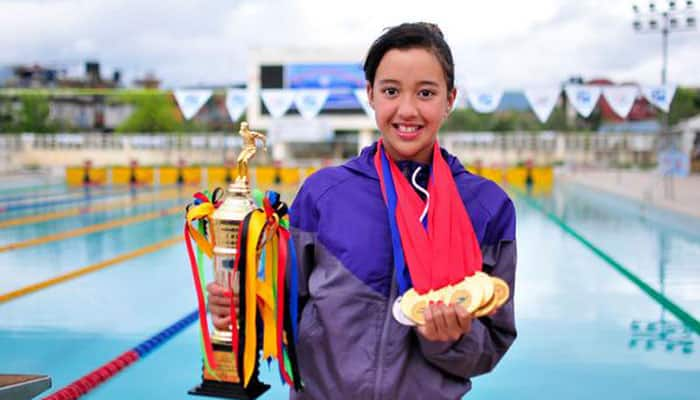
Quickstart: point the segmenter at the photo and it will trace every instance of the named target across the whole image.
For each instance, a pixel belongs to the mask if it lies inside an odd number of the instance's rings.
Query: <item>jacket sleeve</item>
[[[493,244],[482,245],[484,263],[483,270],[491,275],[499,277],[508,283],[510,290],[510,299],[492,316],[473,319],[471,331],[455,342],[432,342],[417,334],[421,351],[430,364],[451,375],[466,379],[492,371],[516,338],[514,310],[514,283],[516,264],[515,219],[515,208],[508,198],[487,228],[484,242]]]
[[[308,190],[303,185],[294,201],[290,210],[290,230],[297,261],[296,266],[289,266],[296,269],[297,273],[297,283],[299,302],[299,317],[309,297],[308,280],[315,265],[315,243],[317,231],[317,214],[314,202]],[[287,274],[287,285],[289,285],[289,278],[292,274]]]

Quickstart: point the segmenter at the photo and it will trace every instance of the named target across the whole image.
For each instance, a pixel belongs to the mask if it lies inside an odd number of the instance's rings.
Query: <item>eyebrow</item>
[[[383,79],[378,82],[380,84],[397,84],[401,83],[397,80],[391,79]],[[440,86],[437,82],[428,80],[424,80],[417,83],[420,85]]]

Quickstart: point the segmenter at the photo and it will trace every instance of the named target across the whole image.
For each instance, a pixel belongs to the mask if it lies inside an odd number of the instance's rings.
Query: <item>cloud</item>
[[[107,66],[123,69],[125,76],[137,76],[152,70],[170,87],[197,84],[223,84],[246,80],[249,49],[258,47],[279,48],[299,47],[366,48],[387,27],[406,21],[428,20],[440,24],[453,50],[459,75],[470,84],[520,88],[530,85],[558,83],[573,75],[655,83],[659,80],[661,60],[660,35],[640,35],[632,29],[633,14],[629,2],[576,1],[551,0],[496,2],[459,2],[436,0],[429,2],[382,2],[374,0],[359,0],[351,2],[332,2],[320,0],[210,0],[203,2],[180,0],[161,2],[130,0],[0,1],[0,64],[29,63],[34,62],[73,65],[95,58]],[[700,85],[700,77],[693,71],[700,60],[700,41],[695,33],[671,35],[669,51],[669,79],[684,84]]]

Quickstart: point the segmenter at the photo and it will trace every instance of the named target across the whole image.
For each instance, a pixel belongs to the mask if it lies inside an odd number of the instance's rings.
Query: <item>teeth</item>
[[[412,126],[398,125],[398,130],[403,132],[410,133],[414,132],[419,128],[416,126]]]

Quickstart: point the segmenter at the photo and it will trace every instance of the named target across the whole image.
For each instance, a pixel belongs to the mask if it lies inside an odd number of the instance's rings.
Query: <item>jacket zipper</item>
[[[392,274],[390,290],[387,302],[387,308],[380,338],[377,366],[377,371],[375,380],[374,393],[373,399],[377,400],[381,400],[380,393],[381,389],[380,385],[382,374],[385,343],[390,320],[392,317],[392,295],[395,290],[395,269],[392,267]]]

